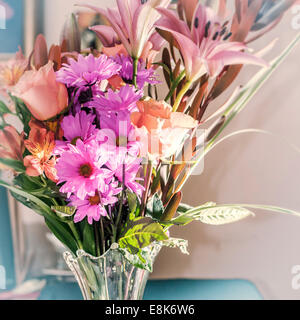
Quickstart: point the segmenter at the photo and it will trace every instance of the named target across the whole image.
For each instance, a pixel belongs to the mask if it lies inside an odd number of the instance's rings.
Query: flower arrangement
[[[218,140],[224,129],[240,111],[299,41],[299,35],[278,58],[268,63],[261,56],[273,47],[273,42],[257,53],[250,52],[251,42],[261,37],[281,20],[283,13],[296,1],[278,1],[277,6],[271,1],[235,1],[235,13],[230,13],[225,0],[212,1],[181,0],[175,5],[168,0],[117,0],[117,9],[103,9],[85,5],[98,13],[106,24],[91,27],[101,42],[102,48],[81,48],[75,15],[64,30],[61,45],[52,45],[49,51],[44,37],[40,34],[36,40],[34,50],[28,59],[19,51],[14,59],[0,67],[1,91],[5,98],[0,104],[1,125],[0,138],[0,162],[4,169],[13,169],[13,181],[9,183],[1,180],[0,185],[5,186],[16,199],[43,216],[48,227],[54,234],[74,255],[81,249],[95,258],[104,255],[113,245],[118,247],[131,264],[141,269],[152,271],[152,259],[147,254],[149,246],[156,244],[179,248],[187,254],[187,241],[170,237],[169,229],[174,225],[185,225],[195,220],[210,224],[223,224],[237,221],[252,215],[251,208],[271,210],[298,215],[295,211],[270,206],[248,205],[218,205],[210,201],[195,208],[182,203],[182,187],[210,150],[224,139]],[[233,90],[230,100],[208,117],[207,111],[214,100],[228,90],[246,63],[258,66],[258,72],[246,85]],[[18,118],[24,127],[20,134],[9,122],[12,116]],[[165,97],[159,92],[164,85],[168,92]]]

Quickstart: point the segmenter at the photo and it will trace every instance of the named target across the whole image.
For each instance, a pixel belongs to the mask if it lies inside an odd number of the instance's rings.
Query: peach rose
[[[180,151],[179,148],[185,140],[189,131],[197,126],[198,122],[189,116],[179,112],[172,112],[172,107],[164,101],[157,101],[150,99],[151,100],[140,101],[136,103],[140,112],[133,112],[131,116],[131,120],[136,129],[137,139],[141,141],[142,149],[142,156],[149,154],[153,159],[162,158],[167,158],[173,155],[178,151]]]
[[[63,111],[68,106],[68,94],[66,86],[56,81],[56,75],[53,68],[53,62],[51,61],[37,71],[37,70],[26,71],[19,81],[14,90],[14,94],[18,97],[23,100],[31,113],[37,120],[45,121],[54,117]]]

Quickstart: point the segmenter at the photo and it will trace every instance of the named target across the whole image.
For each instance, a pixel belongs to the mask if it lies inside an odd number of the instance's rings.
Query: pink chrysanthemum
[[[96,135],[97,131],[96,127],[93,123],[95,119],[95,115],[88,114],[84,111],[80,111],[74,116],[70,115],[65,117],[64,118],[61,124],[61,129],[62,127],[64,133],[63,135],[66,141],[56,141],[55,154],[60,154],[63,152],[68,150],[68,144],[76,145],[77,140],[87,141],[91,136]]]
[[[118,114],[112,113],[108,115],[101,114],[100,118],[99,116],[101,130],[98,131],[98,138],[100,143],[104,142],[102,147],[106,147],[108,152],[110,150],[114,153],[120,153],[125,154],[127,153],[133,156],[137,157],[140,152],[140,142],[137,141],[136,137],[136,133],[135,129],[131,123],[130,113],[126,112],[119,112]]]
[[[129,85],[121,87],[119,91],[115,91],[108,89],[106,96],[99,96],[95,97],[93,101],[92,101],[87,105],[90,107],[96,108],[97,111],[102,112],[108,112],[113,111],[111,112],[127,111],[131,112],[137,110],[136,102],[140,100],[143,95],[142,91],[136,91],[134,87]]]
[[[140,196],[145,188],[138,182],[137,176],[141,167],[142,158],[131,157],[130,155],[125,155],[120,153],[112,159],[107,163],[108,168],[114,172],[114,176],[130,190]]]
[[[156,79],[154,68],[146,68],[146,63],[145,63],[141,60],[139,60],[138,65],[137,80],[137,84],[140,89],[143,89],[145,83],[156,84],[160,82]],[[132,57],[123,55],[118,55],[112,59],[121,66],[121,68],[119,72],[120,77],[126,82],[132,83],[133,75],[133,61]]]
[[[77,211],[74,218],[75,223],[82,221],[86,216],[90,225],[95,221],[99,221],[102,216],[107,216],[107,212],[105,208],[106,205],[110,205],[115,204],[119,199],[115,196],[120,193],[122,189],[117,187],[117,183],[116,182],[104,186],[102,190],[96,191],[94,196],[86,196],[84,200],[80,199],[75,196],[71,196],[69,206],[73,206],[77,208]]]
[[[78,61],[73,59],[69,59],[69,64],[63,64],[63,66],[57,73],[57,81],[65,84],[69,87],[75,87],[80,88],[86,86],[92,86],[97,83],[103,80],[106,80],[117,74],[121,67],[112,60],[105,55],[101,55],[101,56],[97,58],[90,54],[88,56],[78,55]]]
[[[69,151],[63,152],[56,165],[58,180],[58,184],[64,183],[60,190],[63,193],[67,193],[69,197],[72,193],[82,200],[87,196],[95,196],[95,190],[102,189],[104,185],[110,182],[113,174],[111,171],[102,167],[107,161],[106,155],[99,154],[98,144],[96,142],[85,144],[80,140],[78,140],[75,146],[69,144]]]

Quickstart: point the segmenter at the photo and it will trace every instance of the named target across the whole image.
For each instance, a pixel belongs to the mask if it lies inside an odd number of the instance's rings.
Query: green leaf
[[[244,208],[240,207],[215,206],[215,207],[202,208],[198,211],[194,209],[185,213],[188,215],[194,216],[196,220],[200,221],[203,223],[213,225],[222,225],[239,221],[246,218],[251,215],[254,216],[252,212]]]
[[[86,252],[94,256],[97,256],[96,249],[93,226],[88,223],[87,219],[85,219],[82,221],[83,225],[83,233],[82,231],[83,239],[83,247]]]
[[[185,254],[189,255],[188,248],[187,250],[188,245],[188,241],[184,239],[174,238],[169,238],[169,239],[162,242],[163,245],[168,247],[171,248],[179,248],[182,253]]]
[[[0,185],[5,187],[13,193],[17,199],[40,214],[44,216],[46,224],[49,228],[60,241],[64,244],[75,254],[78,248],[77,243],[72,234],[68,225],[63,222],[58,220],[54,213],[48,205],[43,201],[31,194],[16,187],[12,186],[1,180],[0,181]]]
[[[19,195],[20,196],[25,198],[27,202],[31,201],[32,202],[42,210],[42,212],[48,216],[48,215],[53,216],[54,214],[49,206],[44,202],[38,198],[27,192],[23,190],[10,185],[5,182],[1,180],[0,181],[0,185],[4,186],[6,188],[14,193]]]
[[[22,173],[15,177],[14,182],[14,184],[29,192],[44,189],[43,185],[41,181],[40,177],[31,177],[27,175],[24,173]]]
[[[178,206],[177,212],[182,213],[184,213],[189,210],[193,209],[193,207],[189,205],[182,203]]]
[[[120,247],[128,250],[132,254],[137,254],[141,248],[144,248],[148,246],[152,243],[156,241],[168,240],[168,237],[164,231],[162,226],[158,223],[149,218],[139,218],[128,222],[125,230],[122,234],[118,242]]]
[[[0,114],[10,114],[12,113],[9,109],[2,100],[1,102],[0,100]]]
[[[221,225],[236,222],[241,220],[253,214],[253,213],[246,209],[240,206],[236,205],[226,206],[228,205],[217,205],[214,203],[208,203],[206,204],[187,211],[171,221],[172,224],[186,225],[194,220],[201,221],[202,223],[214,225]]]
[[[175,193],[169,202],[161,218],[162,223],[163,222],[168,221],[172,219],[176,213],[179,205],[182,199],[182,193],[180,192]]]
[[[192,210],[196,209],[200,210],[203,208],[211,207],[215,207],[216,205],[216,203],[212,202],[208,202],[201,206],[196,207],[198,208],[194,208],[187,210],[185,209],[187,209],[186,205],[182,204],[181,205],[183,210],[184,210],[181,214],[179,209],[178,212],[180,213],[179,216],[178,216],[171,220],[167,222],[168,224],[173,225],[171,224],[180,225],[186,225],[191,222],[194,221],[197,215],[191,215],[188,213]]]
[[[160,244],[155,244],[139,250],[137,254],[131,254],[128,250],[121,248],[118,249],[131,264],[138,268],[140,268],[148,271],[151,272],[153,271],[153,264],[156,256],[160,249]]]
[[[72,217],[76,211],[76,207],[64,206],[52,206],[51,209],[56,213],[59,218],[69,221]]]
[[[22,162],[18,160],[12,159],[0,158],[0,163],[10,168],[11,168],[17,172],[18,172],[22,173],[26,171],[26,169]]]
[[[48,218],[45,217],[45,222],[48,227],[57,238],[59,240],[75,254],[76,254],[77,249],[79,249],[75,240],[72,234],[68,225],[63,222],[59,222],[59,221],[53,218],[48,216]]]
[[[24,132],[27,134],[29,134],[30,130],[29,123],[31,120],[32,116],[30,112],[27,107],[22,100],[14,96],[10,95],[11,98],[15,104],[16,112],[19,118],[22,122],[24,126]]]
[[[34,203],[35,202],[30,201],[26,198],[15,193],[11,191],[10,190],[11,195],[19,202],[23,204],[25,206],[32,210],[38,214],[42,216],[44,216],[45,212],[42,208]]]
[[[139,214],[140,208],[140,203],[138,198],[137,195],[127,190],[126,193],[126,197],[127,199],[130,212],[130,215],[134,215],[136,218]]]
[[[162,202],[158,194],[154,194],[150,201],[148,202],[147,207],[147,215],[148,215],[154,219],[156,220],[160,220],[162,216],[164,211],[164,207]]]

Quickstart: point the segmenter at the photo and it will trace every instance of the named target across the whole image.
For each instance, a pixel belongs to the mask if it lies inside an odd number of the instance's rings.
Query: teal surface
[[[5,270],[6,280],[6,288],[9,289],[13,288],[15,285],[15,274],[14,267],[13,248],[11,232],[10,218],[8,204],[6,188],[0,187],[0,266],[4,266]]]
[[[145,292],[144,300],[262,300],[262,297],[255,286],[251,282],[244,280],[153,280],[149,280]],[[79,288],[77,284],[56,282],[51,280],[43,291],[40,297],[40,300],[81,300],[82,298]]]
[[[261,300],[262,297],[255,286],[251,282],[244,280],[181,280],[162,280],[150,281],[145,291],[144,299],[147,300],[222,300]]]

